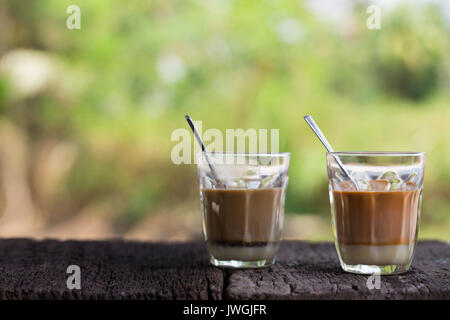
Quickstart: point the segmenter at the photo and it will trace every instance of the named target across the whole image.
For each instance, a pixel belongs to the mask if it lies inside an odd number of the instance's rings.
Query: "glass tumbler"
[[[254,268],[268,266],[274,263],[280,242],[283,223],[284,205],[288,176],[288,170],[290,157],[290,153],[272,154],[206,153],[199,152],[197,156],[198,173],[202,214],[202,225],[210,261],[215,266],[239,268]]]
[[[364,274],[399,274],[409,270],[413,257],[416,244],[419,226],[424,174],[425,154],[420,152],[332,152],[327,154],[327,162],[333,231],[335,239],[335,243],[342,268],[348,272]],[[346,174],[341,167],[345,168]]]

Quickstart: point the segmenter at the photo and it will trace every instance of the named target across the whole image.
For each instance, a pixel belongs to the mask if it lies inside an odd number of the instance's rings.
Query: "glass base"
[[[358,274],[371,275],[375,274],[382,275],[392,275],[401,274],[407,272],[410,268],[410,264],[404,265],[386,265],[382,266],[370,265],[364,265],[360,264],[356,265],[347,265],[343,263],[341,265],[344,271],[351,273]]]
[[[229,260],[219,260],[212,257],[210,259],[211,264],[212,264],[217,267],[230,268],[259,268],[268,267],[274,264],[275,262],[275,258],[271,260],[261,260],[251,261]]]

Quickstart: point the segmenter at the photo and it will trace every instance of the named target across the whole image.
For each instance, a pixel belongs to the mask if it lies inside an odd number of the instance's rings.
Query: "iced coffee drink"
[[[336,244],[341,263],[345,271],[361,273],[378,273],[383,274],[402,273],[409,269],[413,256],[417,237],[423,184],[424,153],[350,153],[329,153],[327,157],[330,186],[330,195]],[[345,177],[336,162],[336,156],[345,165],[351,176]]]
[[[200,193],[203,215],[203,229],[210,260],[215,266],[236,267],[260,267],[269,265],[274,262],[280,241],[283,222],[285,192],[288,178],[287,173],[289,162],[289,154],[269,155],[227,154],[228,160],[224,158],[219,160],[224,154],[211,154],[211,158],[217,171],[216,175],[222,180],[220,184],[214,181],[208,164],[204,163],[200,156],[199,167]]]
[[[204,213],[208,249],[216,259],[249,261],[264,260],[273,260],[279,244],[282,219],[282,188],[262,189],[225,189],[221,190],[213,189],[203,189]]]

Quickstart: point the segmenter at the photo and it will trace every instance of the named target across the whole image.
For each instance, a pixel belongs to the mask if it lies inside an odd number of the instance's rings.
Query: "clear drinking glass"
[[[367,274],[396,274],[408,271],[412,261],[416,244],[419,226],[424,174],[425,154],[420,152],[332,152],[327,154],[327,161],[333,230],[337,250],[342,268],[347,272]],[[340,167],[338,160],[353,178],[349,179]]]
[[[290,153],[272,154],[248,154],[226,153],[199,153],[197,157],[198,173],[199,180],[203,230],[211,263],[216,266],[243,268],[251,268],[268,266],[274,263],[282,232],[285,196],[288,179]],[[208,162],[207,155],[213,165],[214,174]],[[219,177],[219,184],[215,177]]]

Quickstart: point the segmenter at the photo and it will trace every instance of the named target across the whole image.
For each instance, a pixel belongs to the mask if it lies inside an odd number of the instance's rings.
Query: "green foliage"
[[[79,208],[110,196],[122,198],[121,219],[133,224],[157,207],[169,207],[176,202],[197,200],[194,166],[175,167],[170,161],[170,152],[175,143],[169,141],[172,130],[186,126],[183,115],[189,113],[194,119],[203,120],[204,128],[280,128],[280,151],[291,151],[292,161],[286,206],[289,213],[329,213],[324,151],[303,121],[303,114],[311,113],[337,150],[401,150],[424,151],[428,152],[424,202],[424,219],[433,214],[433,223],[439,223],[448,207],[450,172],[449,110],[450,56],[449,24],[434,6],[399,7],[392,13],[383,14],[382,31],[368,30],[365,25],[367,15],[363,6],[356,6],[350,20],[338,23],[325,20],[312,13],[306,4],[298,1],[185,1],[165,0],[143,1],[76,1],[82,11],[82,30],[65,29],[66,8],[74,1],[48,0],[30,5],[28,1],[8,0],[5,11],[18,27],[7,30],[12,35],[4,46],[9,50],[26,47],[43,51],[64,66],[57,85],[23,101],[6,98],[7,83],[0,79],[0,106],[2,116],[19,124],[36,143],[50,136],[72,142],[78,148],[78,157],[63,182],[65,192],[58,193],[58,197],[69,198]]]

